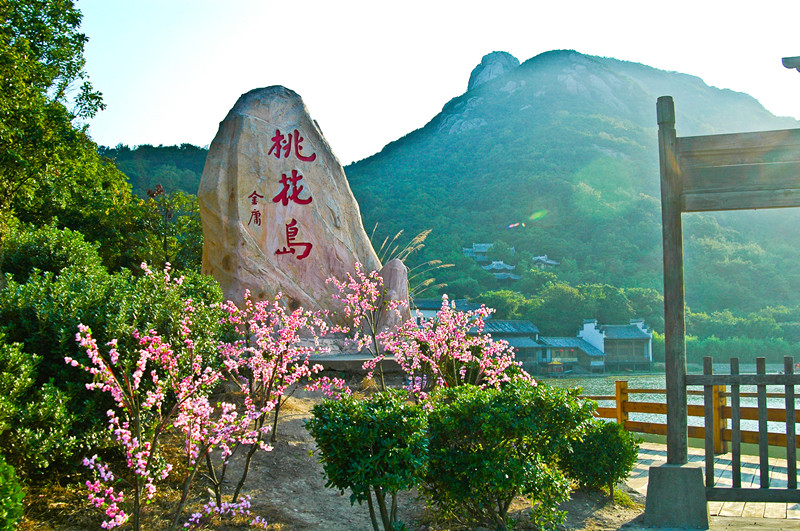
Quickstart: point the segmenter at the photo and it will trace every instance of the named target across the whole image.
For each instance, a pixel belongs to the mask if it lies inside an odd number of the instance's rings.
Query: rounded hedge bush
[[[23,515],[23,506],[24,492],[18,481],[13,467],[7,464],[0,454],[0,531],[10,531],[16,528],[16,524],[20,521]]]
[[[614,485],[628,476],[638,460],[639,439],[616,423],[595,420],[587,429],[581,440],[575,441],[569,450],[562,451],[561,459],[562,467],[569,477],[584,487],[599,489],[607,486],[612,500],[614,496]]]

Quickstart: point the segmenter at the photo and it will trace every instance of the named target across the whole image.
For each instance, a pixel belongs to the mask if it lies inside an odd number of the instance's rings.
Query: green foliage
[[[218,341],[224,333],[220,320],[220,310],[212,305],[222,301],[221,289],[212,278],[196,273],[187,273],[180,284],[166,272],[134,275],[128,270],[111,275],[102,267],[95,247],[85,242],[78,233],[46,227],[32,232],[16,231],[9,247],[16,250],[10,255],[20,278],[8,276],[6,286],[0,289],[0,332],[5,333],[7,343],[20,343],[26,359],[35,360],[29,377],[33,379],[32,389],[39,389],[53,409],[51,418],[60,418],[64,435],[51,434],[47,441],[30,434],[30,447],[40,447],[43,457],[24,457],[27,461],[40,468],[56,462],[64,464],[66,452],[59,453],[61,443],[66,451],[73,448],[70,437],[84,438],[87,445],[92,443],[91,434],[103,425],[109,398],[85,390],[90,376],[65,364],[64,357],[70,357],[85,363],[89,362],[75,341],[78,323],[89,325],[100,345],[118,337],[125,352],[136,352],[136,342],[131,332],[156,330],[166,342],[181,341],[181,317],[186,299],[194,300],[193,335],[196,350],[207,362],[216,359]],[[33,424],[47,420],[43,413],[34,408],[18,412]],[[32,249],[28,260],[23,256],[26,249]],[[68,415],[57,408],[68,408],[72,413]],[[20,441],[20,449],[27,446]],[[19,437],[27,436],[21,431]]]
[[[342,493],[349,488],[351,503],[368,501],[374,528],[378,530],[372,499],[373,492],[379,507],[384,530],[392,530],[396,520],[396,493],[413,488],[420,479],[426,458],[425,417],[421,406],[410,403],[405,391],[389,390],[364,399],[348,396],[337,401],[327,400],[313,408],[313,417],[305,424],[319,447],[320,457],[327,480],[326,486],[336,488]],[[386,494],[392,497],[391,507],[387,509]]]
[[[113,269],[131,265],[136,249],[131,246],[130,235],[137,227],[135,213],[132,208],[130,187],[122,174],[107,160],[100,157],[96,151],[96,146],[84,133],[76,133],[73,137],[62,140],[58,147],[61,151],[53,178],[39,179],[29,193],[18,193],[13,203],[14,213],[21,221],[36,225],[51,224],[82,232],[87,240],[101,243],[100,253],[105,265]]]
[[[120,144],[113,148],[100,146],[99,152],[104,156],[114,160],[118,168],[127,176],[135,194],[141,198],[147,198],[147,189],[154,189],[158,183],[169,193],[182,192],[186,194],[197,195],[208,149],[186,144],[175,146],[155,146],[144,144],[133,148]]]
[[[493,318],[500,319],[516,319],[520,318],[519,308],[526,302],[525,296],[517,292],[509,290],[500,290],[496,291],[485,292],[480,295],[480,301],[488,307],[495,309],[495,313],[493,314]]]
[[[135,213],[138,229],[136,233],[132,235],[139,253],[139,259],[161,269],[167,262],[177,269],[199,271],[201,265],[203,237],[197,197],[181,192],[167,193],[159,184],[154,191],[150,189],[147,200],[136,200]]]
[[[85,135],[72,126],[72,118],[89,117],[102,107],[101,97],[86,79],[83,54],[86,37],[78,31],[81,15],[70,0],[6,0],[0,4],[0,77],[4,81],[0,86],[0,177],[0,268],[2,264],[2,245],[6,236],[6,229],[18,198],[33,199],[42,186],[69,188],[69,177],[62,172],[73,160],[72,149],[85,139]],[[78,93],[70,102],[69,95]],[[74,85],[83,82],[79,88]]]
[[[588,426],[581,439],[573,442],[571,448],[562,450],[560,464],[567,475],[582,486],[596,489],[608,487],[610,497],[614,499],[614,485],[627,478],[638,460],[639,441],[635,435],[627,431],[621,425],[611,422],[596,421]]]
[[[51,225],[46,225],[41,227],[28,229],[20,228],[11,231],[6,249],[4,272],[12,275],[17,282],[25,283],[35,270],[45,273],[49,272],[57,275],[66,268],[73,267],[80,271],[97,271],[103,267],[97,249],[98,245],[87,242],[82,234],[68,229],[60,230]]]
[[[1,454],[0,457],[0,531],[11,531],[16,529],[16,525],[21,519],[23,515],[23,501],[25,494],[16,477],[14,468],[6,463]]]
[[[36,367],[40,359],[24,352],[19,343],[9,344],[0,332],[0,451],[21,475],[28,477],[38,470],[46,468],[55,460],[68,457],[78,445],[77,439],[69,434],[69,428],[75,419],[69,408],[69,400],[66,394],[51,383],[39,386],[35,385]]]
[[[504,529],[509,525],[508,512],[511,501],[518,495],[529,497],[534,508],[532,518],[537,525],[547,527],[557,524],[563,517],[556,505],[569,497],[569,486],[563,475],[554,465],[556,455],[576,437],[591,417],[593,405],[577,398],[577,391],[534,384],[518,379],[497,390],[465,386],[442,390],[434,399],[428,422],[429,460],[422,491],[426,498],[446,515],[457,517],[465,514],[472,522]]]

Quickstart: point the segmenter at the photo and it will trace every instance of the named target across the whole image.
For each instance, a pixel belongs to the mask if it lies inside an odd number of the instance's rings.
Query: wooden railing
[[[600,405],[597,409],[596,415],[601,418],[613,419],[628,431],[647,434],[666,435],[667,431],[666,423],[636,421],[628,419],[631,413],[643,413],[666,415],[667,407],[665,402],[657,402],[635,401],[635,395],[647,394],[652,395],[666,395],[666,389],[645,389],[629,388],[627,380],[616,381],[616,394],[612,395],[582,396],[599,402],[610,401],[615,403],[614,407]],[[722,454],[728,452],[728,445],[734,438],[727,419],[733,419],[733,411],[727,400],[732,396],[725,386],[715,385],[712,392],[713,402],[712,408],[714,413],[712,427],[715,453]],[[772,432],[767,434],[769,446],[786,447],[788,438],[785,433]],[[767,421],[786,422],[786,409],[766,408]],[[759,407],[739,407],[740,420],[758,420]],[[740,442],[755,444],[759,444],[759,432],[740,430]],[[689,404],[687,408],[687,416],[705,418],[705,407],[701,404]],[[705,439],[706,434],[704,426],[696,426],[688,425],[688,436],[692,438]],[[784,393],[766,393],[765,398],[784,398]],[[758,393],[748,393],[740,392],[739,397],[757,397]],[[703,396],[704,392],[689,390],[688,395]],[[795,421],[800,423],[800,411],[795,411]],[[800,436],[796,436],[797,445],[800,445]]]

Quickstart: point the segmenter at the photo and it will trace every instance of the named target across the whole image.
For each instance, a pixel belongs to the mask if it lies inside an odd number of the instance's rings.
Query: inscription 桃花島
[[[316,158],[316,152],[306,156],[303,152],[303,143],[305,139],[297,129],[287,134],[283,134],[280,129],[276,129],[274,136],[270,139],[272,143],[267,155],[273,155],[278,159],[283,158],[287,159],[293,154],[296,159],[303,162],[313,162]],[[292,169],[290,173],[282,173],[278,181],[281,186],[280,191],[273,197],[271,202],[286,207],[291,202],[301,205],[306,205],[312,202],[312,196],[300,197],[305,187],[299,182],[304,178],[298,169]],[[293,254],[297,260],[301,260],[308,257],[313,247],[313,243],[297,241],[299,230],[298,223],[295,217],[285,224],[285,235],[286,245],[274,251],[276,255]],[[262,226],[262,215],[259,200],[265,198],[256,190],[246,197],[250,200],[251,209],[248,225]],[[295,251],[299,248],[300,252]]]

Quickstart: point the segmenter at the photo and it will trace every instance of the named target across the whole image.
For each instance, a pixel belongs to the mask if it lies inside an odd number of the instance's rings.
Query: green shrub
[[[27,281],[34,270],[58,274],[67,267],[75,267],[82,271],[88,271],[92,269],[103,268],[100,256],[97,251],[97,245],[86,241],[81,233],[66,229],[60,230],[50,224],[34,229],[16,228],[7,237],[3,265],[3,273],[11,274],[14,279],[21,283]]]
[[[25,495],[23,490],[17,479],[14,468],[7,464],[4,460],[2,455],[0,455],[0,531],[11,531],[16,529],[16,525],[23,516],[23,508],[22,501]]]
[[[0,451],[22,476],[29,476],[39,469],[45,468],[55,460],[70,456],[78,444],[76,438],[68,433],[75,419],[70,411],[68,396],[48,382],[39,387],[35,386],[36,366],[40,358],[25,353],[19,344],[8,344],[0,332]]]
[[[396,523],[397,492],[415,487],[425,464],[426,440],[424,435],[425,419],[422,408],[407,401],[407,392],[388,390],[364,399],[347,396],[338,401],[328,400],[314,407],[313,416],[306,425],[320,449],[320,458],[327,480],[326,486],[336,488],[342,493],[347,489],[351,489],[350,503],[367,501],[374,530],[379,530],[372,498],[374,494],[385,531],[393,530]],[[387,508],[387,493],[392,500]]]
[[[573,443],[572,448],[562,452],[561,462],[566,474],[582,486],[597,489],[607,486],[611,498],[614,499],[614,485],[628,476],[638,460],[639,439],[620,425],[612,422],[594,421],[588,428],[582,439]]]
[[[15,231],[9,239],[9,247],[14,249],[12,263],[15,274],[7,277],[5,286],[0,287],[0,330],[7,344],[21,343],[20,356],[32,362],[27,376],[48,409],[28,401],[16,404],[14,422],[32,422],[31,428],[49,424],[49,419],[59,418],[62,426],[40,441],[36,432],[0,433],[0,447],[17,444],[9,441],[29,437],[31,442],[21,445],[34,451],[21,461],[22,451],[15,451],[6,456],[19,472],[26,476],[32,469],[67,463],[74,438],[92,447],[106,422],[105,412],[112,406],[110,398],[101,393],[92,393],[85,388],[92,376],[66,364],[65,356],[88,364],[87,356],[74,340],[78,324],[83,323],[93,330],[95,338],[101,346],[114,338],[120,338],[120,352],[137,352],[137,344],[131,333],[135,328],[144,333],[154,329],[169,344],[181,341],[182,316],[188,300],[192,300],[192,339],[196,351],[207,362],[213,362],[222,332],[221,311],[215,304],[222,300],[221,289],[211,277],[189,272],[179,283],[175,273],[132,274],[129,270],[111,275],[102,266],[93,246],[84,242],[79,233],[45,228],[29,232]],[[135,363],[122,357],[120,364]]]
[[[517,378],[500,389],[482,389],[472,386],[443,389],[434,396],[432,408],[428,417],[428,466],[422,490],[427,499],[447,516],[456,517],[465,514],[472,523],[505,529],[509,526],[508,508],[517,495],[528,497],[533,505],[531,517],[535,524],[546,527],[557,525],[565,516],[557,510],[557,505],[569,497],[569,483],[555,466],[557,453],[576,437],[591,418],[593,406],[579,399],[576,391],[534,384]]]

